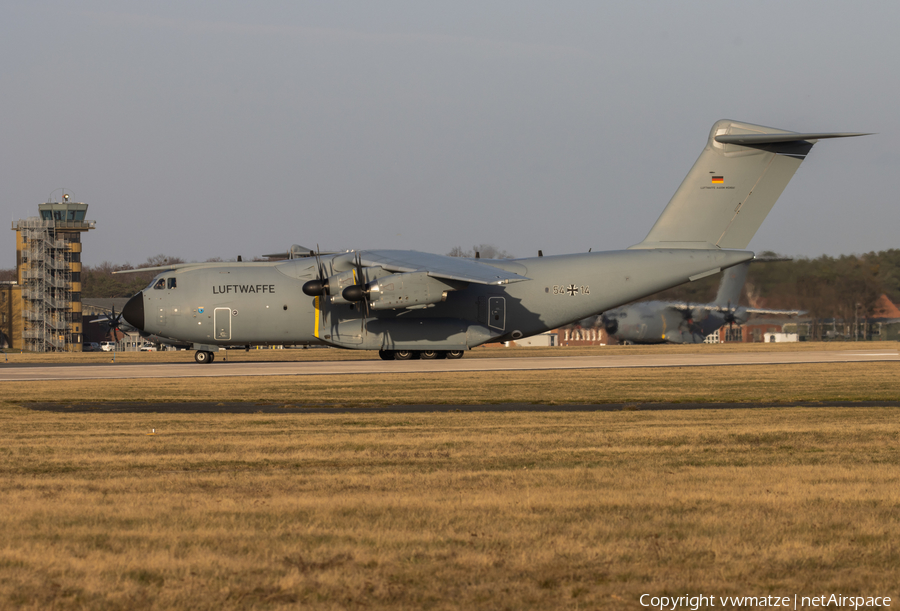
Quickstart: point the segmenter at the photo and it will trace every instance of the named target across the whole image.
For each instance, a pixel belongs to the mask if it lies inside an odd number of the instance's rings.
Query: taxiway
[[[458,360],[364,361],[250,362],[215,362],[211,364],[184,363],[59,365],[0,365],[0,382],[66,380],[262,376],[356,375],[363,374],[473,372],[658,367],[693,367],[767,365],[810,363],[900,362],[900,352],[895,349],[849,350],[793,352],[756,352],[719,354],[653,354],[597,356],[507,358],[466,358]]]

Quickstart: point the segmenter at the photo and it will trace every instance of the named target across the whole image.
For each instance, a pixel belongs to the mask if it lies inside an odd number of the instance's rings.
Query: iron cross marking
[[[574,296],[579,293],[579,288],[573,284],[569,286],[566,290],[567,294],[568,292],[570,296]]]

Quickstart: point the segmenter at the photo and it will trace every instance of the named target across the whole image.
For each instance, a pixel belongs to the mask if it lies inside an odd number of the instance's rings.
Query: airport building
[[[1,281],[0,286],[0,349],[12,348],[14,344],[13,337],[18,338],[18,347],[20,347],[23,330],[21,287],[16,281]]]
[[[16,233],[16,257],[17,279],[15,283],[7,283],[0,287],[0,330],[8,347],[34,352],[78,352],[82,351],[83,331],[81,297],[81,272],[82,234],[96,227],[95,221],[86,220],[88,204],[68,202],[68,195],[64,195],[62,203],[46,203],[38,205],[39,215],[14,222],[12,228]]]

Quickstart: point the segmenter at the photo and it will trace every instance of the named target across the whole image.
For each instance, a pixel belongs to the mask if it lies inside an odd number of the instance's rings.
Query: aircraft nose
[[[122,317],[131,325],[140,330],[144,330],[144,315],[143,294],[141,290],[127,302],[122,311]]]
[[[615,335],[618,330],[618,320],[615,318],[607,318],[604,314],[601,319],[603,325],[609,335]]]

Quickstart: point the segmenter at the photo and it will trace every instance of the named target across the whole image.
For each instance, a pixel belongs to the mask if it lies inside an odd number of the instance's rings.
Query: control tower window
[[[176,287],[176,279],[177,278],[171,277],[167,279],[168,288],[171,289],[175,289]]]
[[[165,279],[160,278],[156,283],[155,282],[154,289],[158,290],[165,289]]]

